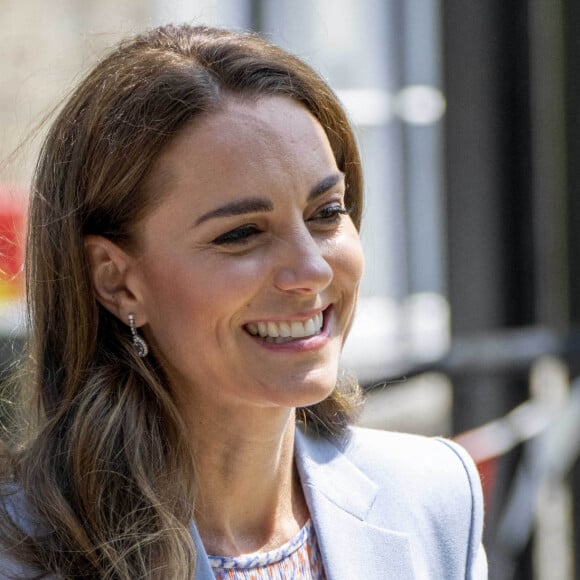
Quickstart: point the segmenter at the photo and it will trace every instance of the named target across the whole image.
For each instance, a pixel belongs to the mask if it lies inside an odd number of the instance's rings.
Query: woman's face
[[[164,199],[140,225],[137,234],[139,252],[136,259],[142,309],[138,318],[147,325],[142,329],[165,368],[178,397],[195,405],[291,407],[309,405],[324,399],[335,386],[340,352],[351,322],[364,262],[356,229],[344,209],[344,182],[323,129],[305,108],[285,97],[265,97],[255,102],[230,98],[222,111],[203,118],[176,138],[156,162],[149,185]]]

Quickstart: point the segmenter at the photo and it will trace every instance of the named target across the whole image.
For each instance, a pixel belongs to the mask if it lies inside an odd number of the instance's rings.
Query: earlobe
[[[100,304],[126,324],[127,320],[127,313],[141,310],[137,293],[131,278],[131,269],[133,258],[113,242],[101,236],[95,235],[86,235],[84,243],[90,268],[92,282],[96,297]]]

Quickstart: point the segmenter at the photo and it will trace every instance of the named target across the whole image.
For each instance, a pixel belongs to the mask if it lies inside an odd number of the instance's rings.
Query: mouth
[[[308,319],[303,321],[290,320],[286,321],[262,321],[249,323],[243,327],[250,335],[260,338],[266,342],[270,343],[279,344],[287,343],[298,340],[308,339],[321,333],[325,325],[326,313],[330,310],[328,309],[319,312]]]

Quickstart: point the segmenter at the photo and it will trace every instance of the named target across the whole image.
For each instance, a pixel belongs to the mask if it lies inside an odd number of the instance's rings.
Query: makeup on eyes
[[[212,244],[219,245],[242,244],[247,244],[253,236],[263,233],[261,229],[255,224],[244,224],[220,235],[212,241]],[[329,226],[339,223],[343,215],[348,215],[348,210],[339,202],[331,202],[316,211],[313,216],[306,221],[311,222],[317,222]]]

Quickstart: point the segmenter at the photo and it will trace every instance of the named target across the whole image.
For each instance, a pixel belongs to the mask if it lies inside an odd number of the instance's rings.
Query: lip
[[[290,342],[280,343],[267,342],[259,336],[254,336],[247,332],[246,335],[256,343],[268,350],[276,352],[305,352],[317,350],[322,348],[330,341],[330,332],[331,326],[330,322],[333,309],[332,305],[322,308],[314,309],[309,313],[287,318],[270,318],[262,321],[303,321],[307,320],[320,312],[323,312],[323,323],[320,333],[308,337],[295,339]]]

